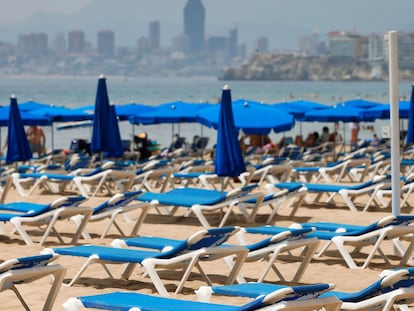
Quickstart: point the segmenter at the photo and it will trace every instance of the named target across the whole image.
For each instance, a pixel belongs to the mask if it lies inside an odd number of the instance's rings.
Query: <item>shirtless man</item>
[[[39,126],[30,126],[26,133],[30,146],[32,153],[37,153],[39,157],[44,154],[46,140],[45,135],[41,127]]]

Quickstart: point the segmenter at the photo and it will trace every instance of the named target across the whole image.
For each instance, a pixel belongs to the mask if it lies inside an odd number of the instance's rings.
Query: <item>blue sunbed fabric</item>
[[[338,192],[343,189],[352,190],[357,190],[365,188],[371,186],[374,182],[371,180],[366,182],[353,185],[333,184],[315,183],[308,183],[288,182],[284,182],[275,184],[276,187],[279,188],[291,190],[300,185],[306,187],[308,191],[315,192]]]
[[[0,204],[0,221],[8,221],[14,217],[31,217],[42,214],[42,213],[46,212],[51,209],[52,205],[51,203],[47,204],[36,203],[28,202],[9,202],[11,203]],[[62,203],[59,207],[70,206],[78,204],[85,200],[85,197],[81,196],[75,196],[71,197],[68,197],[66,201]]]
[[[164,311],[177,310],[184,311],[188,310],[213,311],[248,311],[257,309],[264,306],[262,297],[242,306],[233,306],[218,304],[207,303],[177,299],[160,297],[142,294],[134,292],[114,292],[106,294],[90,296],[78,297],[87,308],[98,308],[108,310],[127,311],[134,307],[138,308],[142,311]]]
[[[327,222],[310,222],[301,224],[302,227],[312,229],[316,230],[308,234],[309,238],[314,236],[320,239],[329,240],[336,236],[359,236],[377,229],[381,228],[378,221],[366,226],[339,223]],[[414,215],[398,215],[394,222],[386,225],[401,225],[409,223],[414,221]]]
[[[196,204],[209,205],[218,203],[226,198],[227,193],[216,190],[205,189],[191,188],[179,188],[163,193],[157,193],[147,192],[138,198],[139,201],[147,202],[151,202],[153,200],[157,200],[160,204],[169,205],[175,205],[179,206],[190,207]]]
[[[285,285],[280,285],[276,284],[255,282],[256,283],[247,283],[230,285],[220,286],[212,286],[211,288],[214,293],[219,295],[236,296],[240,296],[244,297],[255,298],[261,295],[266,295],[274,291],[288,287]],[[330,288],[329,284],[322,283],[320,284],[316,284],[296,286],[291,286],[295,294],[292,299],[298,299],[299,296],[313,295],[317,295],[326,291]]]

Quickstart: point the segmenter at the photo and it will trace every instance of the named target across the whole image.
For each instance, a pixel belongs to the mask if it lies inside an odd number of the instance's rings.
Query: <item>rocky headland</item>
[[[331,81],[388,80],[388,63],[370,63],[366,61],[356,61],[350,58],[339,57],[319,56],[306,57],[289,54],[276,54],[270,53],[262,54],[255,54],[243,63],[237,66],[224,68],[220,74],[218,79],[225,80],[281,80],[304,81]],[[400,70],[400,79],[414,81],[414,70]]]

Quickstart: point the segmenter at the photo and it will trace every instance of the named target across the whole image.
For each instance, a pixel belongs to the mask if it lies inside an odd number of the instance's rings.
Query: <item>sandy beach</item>
[[[382,259],[376,257],[368,269],[360,270],[353,270],[348,268],[338,253],[331,251],[328,256],[313,260],[305,272],[301,284],[322,282],[336,284],[336,289],[347,291],[362,289],[377,279],[380,272],[384,269],[392,267],[383,263]],[[70,297],[124,290],[137,291],[142,293],[157,294],[149,278],[145,277],[140,269],[136,269],[130,280],[110,279],[100,265],[91,265],[79,281],[71,287],[62,286],[54,306],[54,310],[63,310],[62,304]],[[391,213],[390,209],[384,211],[374,207],[367,212],[352,212],[338,199],[336,207],[324,205],[305,205],[298,210],[296,217],[288,217],[289,211],[287,207],[280,207],[279,214],[274,220],[274,225],[288,226],[295,222],[322,221],[328,221],[367,225]],[[138,234],[143,235],[153,235],[174,238],[184,239],[194,232],[202,228],[198,221],[192,217],[187,218],[183,217],[185,211],[181,210],[174,217],[158,215],[152,208]],[[18,235],[0,235],[0,259],[5,260],[11,258],[35,255],[48,247],[57,247],[62,246],[55,237],[50,237],[44,246],[27,246]],[[50,285],[50,278],[45,278],[28,285],[23,285],[19,287],[23,295],[33,310],[41,310],[44,299]],[[103,227],[102,222],[88,224],[88,230],[92,235],[93,239],[89,241],[81,240],[80,243],[109,245],[112,240],[119,237],[114,227],[106,239],[101,240],[99,236]],[[86,259],[67,256],[62,256],[56,261],[67,269],[65,280],[71,279],[79,269]],[[183,292],[176,297],[187,299],[195,299],[194,290],[205,284],[200,276],[195,272],[186,284]],[[29,198],[20,198],[12,188],[5,202],[10,202],[15,200],[37,202],[49,202],[60,196],[41,193],[37,193]],[[219,273],[228,269],[220,260],[211,264],[205,264],[206,271],[214,274],[212,281],[218,284],[224,282],[224,274]],[[20,310],[23,309],[12,291],[2,292],[2,305],[1,310]],[[253,263],[242,266],[242,272],[248,281],[257,276],[257,268],[264,263]],[[163,280],[171,293],[179,282],[173,273],[166,273]],[[279,268],[288,275],[295,268],[297,263],[289,261],[287,257],[287,261],[280,261]],[[63,234],[72,232],[74,227],[70,221],[59,222],[58,228]],[[263,225],[269,210],[261,209],[255,225]],[[86,201],[84,205],[94,206],[108,198],[104,197],[96,197]],[[242,300],[219,297],[214,300],[216,302],[240,304]],[[235,218],[231,218],[229,225],[247,226],[246,222],[238,222]],[[271,271],[265,281],[272,282],[278,282],[277,277]],[[115,276],[120,276],[122,266],[112,266],[112,270]],[[217,224],[218,215],[213,213],[208,219]],[[391,244],[384,248],[388,254],[393,252]],[[403,214],[412,213],[411,209],[406,207],[402,210]],[[123,227],[133,226],[131,222],[122,221]],[[398,267],[396,258],[393,258],[393,267]],[[10,224],[5,225],[8,234],[11,230]],[[130,214],[132,218],[138,217],[138,212]],[[358,203],[363,205],[363,198]]]

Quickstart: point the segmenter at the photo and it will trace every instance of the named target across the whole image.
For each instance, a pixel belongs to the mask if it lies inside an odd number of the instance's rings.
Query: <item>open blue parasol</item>
[[[32,158],[32,154],[21,117],[19,109],[16,98],[13,95],[10,99],[10,105],[8,127],[8,134],[7,139],[8,145],[6,159],[6,163],[9,164],[18,161],[27,161]]]
[[[123,156],[123,152],[118,123],[115,110],[109,103],[109,101],[105,77],[101,75],[98,81],[97,91],[95,105],[95,110],[93,122],[93,127],[91,143],[91,151],[94,153],[103,153],[105,157],[119,157]]]
[[[231,102],[235,127],[238,129],[242,129],[245,134],[253,134],[264,135],[269,134],[272,129],[275,133],[291,130],[295,123],[293,116],[270,105],[264,104],[257,102],[242,99]],[[210,127],[217,128],[219,123],[220,109],[222,108],[218,105],[210,105],[210,107],[202,109],[198,112],[198,121],[204,125]]]
[[[217,136],[216,153],[215,168],[215,172],[218,176],[225,177],[238,177],[241,173],[246,171],[246,169],[239,143],[237,130],[235,127],[232,107],[231,92],[229,87],[226,84],[223,89],[220,107],[219,120]]]

